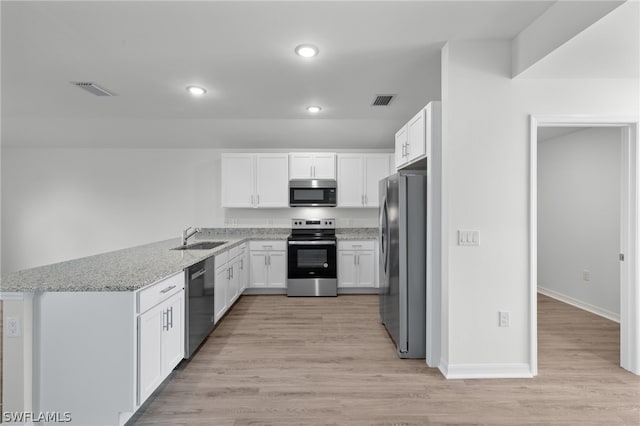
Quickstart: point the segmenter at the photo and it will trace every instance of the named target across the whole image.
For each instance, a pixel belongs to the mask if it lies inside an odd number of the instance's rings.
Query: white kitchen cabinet
[[[271,208],[288,207],[288,157],[287,153],[267,154],[254,154],[226,153],[221,155],[221,194],[222,206],[228,208]]]
[[[357,279],[356,273],[355,252],[348,250],[339,250],[338,255],[338,287],[344,288],[345,287],[356,287]]]
[[[389,175],[391,171],[389,168],[390,160],[390,154],[338,154],[338,207],[370,207],[375,208],[379,206],[379,181]]]
[[[379,181],[390,175],[392,170],[389,169],[389,155],[385,154],[367,154],[363,155],[364,171],[363,187],[364,191],[364,207],[379,207]]]
[[[184,306],[185,302],[184,297],[184,292],[180,292],[166,302],[166,329],[163,328],[161,357],[162,359],[162,366],[165,377],[173,370],[184,357],[184,346],[185,348],[184,333],[185,328],[184,319]]]
[[[170,297],[140,314],[138,318],[138,404],[142,404],[148,397],[170,373],[184,357],[184,279],[182,279],[182,286],[174,288],[168,285]],[[164,286],[163,282],[155,285]]]
[[[399,169],[431,156],[433,141],[440,137],[441,125],[441,104],[438,100],[428,104],[413,117],[396,134],[396,141],[395,145],[396,151],[396,168]]]
[[[286,255],[286,251],[272,251],[268,253],[268,287],[275,288],[286,288],[286,281],[287,273],[286,266],[287,262]]]
[[[228,298],[227,298],[229,274],[229,270],[227,266],[227,260],[228,258],[227,253],[223,253],[224,258],[219,261],[218,258],[223,256],[216,256],[215,280],[214,295],[214,321],[217,323],[224,314],[228,308]]]
[[[221,155],[221,192],[222,206],[230,208],[250,208],[254,207],[255,191],[255,175],[254,154],[240,154],[230,153]]]
[[[227,251],[215,256],[215,288],[214,292],[215,322],[218,322],[241,295],[246,287],[246,280],[247,274],[245,270],[246,260],[245,260],[247,244],[243,244]]]
[[[313,179],[336,179],[336,153],[319,153],[314,155],[313,168]]]
[[[237,257],[230,261],[228,265],[229,272],[228,276],[227,289],[227,308],[230,308],[239,296],[240,284],[239,278],[241,259]]]
[[[364,171],[363,156],[359,154],[338,154],[337,158],[338,166],[338,172],[337,183],[339,187],[337,205],[339,207],[363,207],[364,203],[363,181]]]
[[[268,280],[267,275],[267,251],[252,251],[250,254],[250,282],[249,286],[252,288],[263,288],[267,287]]]
[[[395,137],[395,164],[398,169],[405,165],[408,161],[405,152],[406,147],[408,139],[407,125],[404,125],[401,129],[396,132]]]
[[[256,194],[255,207],[264,208],[271,208],[288,207],[289,203],[288,177],[288,157],[286,153],[281,154],[256,154]]]
[[[427,154],[427,146],[426,131],[425,127],[426,123],[426,109],[431,107],[427,106],[418,112],[407,124],[408,142],[405,151],[406,156],[409,163],[419,158],[424,158]]]
[[[336,153],[289,153],[289,179],[336,179]]]
[[[162,306],[158,306],[139,316],[138,321],[138,344],[139,348],[138,357],[138,404],[140,404],[163,382],[163,366],[161,358],[162,337],[163,331],[162,324],[164,313]]]
[[[376,270],[377,264],[375,261],[375,250],[356,250],[357,279],[358,286],[363,287],[377,287],[376,278]]]
[[[286,288],[286,280],[287,272],[286,267],[287,263],[286,258],[286,241],[252,241],[250,244],[250,282],[249,286],[252,288]]]
[[[239,295],[242,295],[244,291],[248,286],[249,282],[249,267],[250,263],[249,252],[247,244],[245,243],[240,246],[240,263],[238,277],[239,275]]]
[[[338,241],[338,288],[355,288],[359,287],[373,288],[378,287],[377,280],[376,270],[378,263],[376,260],[376,246],[375,241],[369,240],[363,241]]]

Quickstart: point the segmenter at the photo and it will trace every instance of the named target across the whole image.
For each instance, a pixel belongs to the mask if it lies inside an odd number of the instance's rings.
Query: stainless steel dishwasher
[[[186,304],[185,349],[185,358],[189,359],[214,328],[215,305],[214,300],[215,269],[214,256],[193,265],[186,269],[187,274],[186,297]]]

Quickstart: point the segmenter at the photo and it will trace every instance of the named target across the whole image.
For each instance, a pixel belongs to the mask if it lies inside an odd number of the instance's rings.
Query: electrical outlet
[[[590,271],[588,270],[583,270],[583,281],[588,282],[590,281]]]
[[[502,327],[509,327],[510,325],[510,312],[506,311],[499,311],[499,326]]]
[[[21,335],[21,331],[20,322],[18,318],[13,317],[9,317],[7,318],[6,329],[7,337],[20,337]]]

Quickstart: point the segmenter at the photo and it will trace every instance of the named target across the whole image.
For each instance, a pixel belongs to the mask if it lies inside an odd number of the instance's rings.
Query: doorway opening
[[[560,337],[573,324],[584,324],[586,334],[595,339],[594,330],[588,331],[590,320],[594,328],[603,332],[604,345],[617,345],[613,350],[597,356],[616,360],[621,367],[640,375],[640,326],[639,322],[640,298],[636,273],[638,217],[637,212],[637,163],[638,121],[627,117],[611,118],[585,117],[531,116],[530,187],[530,255],[531,369],[536,376],[538,368],[538,330],[555,329]],[[561,312],[568,313],[566,317],[546,318],[538,324],[538,308],[546,315],[554,316]],[[618,334],[616,323],[596,317],[583,311],[588,311],[620,323]],[[575,328],[574,335],[577,342],[585,342],[578,336]],[[561,302],[577,306],[581,311]],[[549,344],[546,338],[541,344]]]

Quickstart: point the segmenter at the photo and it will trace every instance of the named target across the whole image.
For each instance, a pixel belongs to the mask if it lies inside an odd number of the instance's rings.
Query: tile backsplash
[[[321,218],[336,218],[336,228],[365,228],[378,226],[378,210],[374,208],[360,209],[326,208],[290,208],[286,209],[224,209],[224,217],[217,217],[205,224],[197,224],[197,226],[208,227],[243,228],[290,228],[292,218],[312,219]]]

